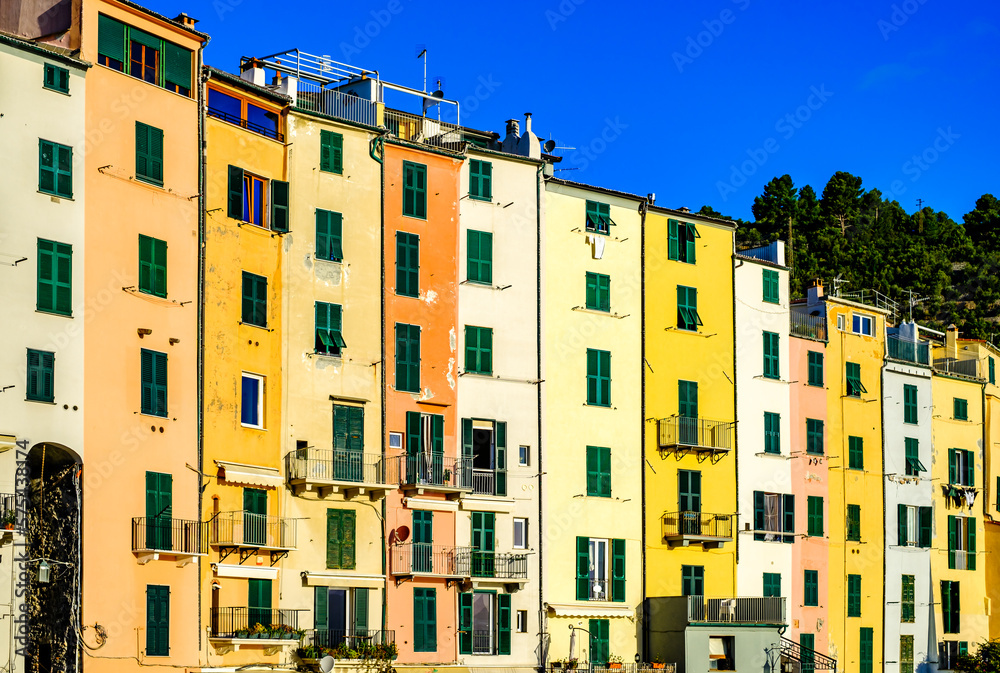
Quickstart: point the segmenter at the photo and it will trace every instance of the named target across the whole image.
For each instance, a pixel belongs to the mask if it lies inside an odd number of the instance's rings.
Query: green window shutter
[[[433,414],[431,417],[431,427],[432,453],[437,454],[443,454],[444,449],[443,445],[444,429],[444,416],[439,414]]]
[[[316,236],[317,240],[316,251],[317,258],[332,261],[343,261],[343,244],[342,240],[343,218],[342,213],[316,209]]]
[[[576,600],[588,601],[590,596],[589,583],[589,537],[576,537]]]
[[[242,323],[263,327],[267,326],[267,278],[243,271],[242,276]]]
[[[695,239],[701,237],[693,223],[685,223],[683,226],[683,232],[686,238],[685,255],[684,261],[690,264],[696,264],[696,250]]]
[[[406,451],[407,455],[417,455],[423,451],[421,439],[421,414],[418,412],[412,412],[408,411],[406,414],[406,432],[407,436]]]
[[[435,652],[437,648],[436,627],[436,590],[428,588],[414,588],[414,652]]]
[[[348,407],[348,425],[347,450],[358,454],[363,453],[364,447],[364,407]]]
[[[160,52],[162,51],[162,43],[161,39],[151,34],[133,27],[129,26],[128,31],[128,37],[130,41],[138,43]]]
[[[38,265],[36,307],[39,311],[54,313],[68,316],[72,314],[72,245],[38,239]]]
[[[352,510],[342,511],[341,528],[341,569],[355,569],[356,563],[356,513]]]
[[[492,374],[492,328],[466,326],[464,331],[465,337],[465,370],[472,373],[485,374]]]
[[[63,93],[69,93],[69,70],[47,63],[44,66],[44,74],[43,87],[51,89]]]
[[[794,495],[786,494],[783,497],[783,504],[784,524],[783,531],[785,534],[781,540],[785,543],[793,543],[795,530],[795,504]]]
[[[147,585],[146,656],[169,656],[170,623],[169,614],[169,598],[170,590],[168,586]]]
[[[61,197],[72,198],[73,194],[72,185],[72,147],[66,146],[40,139],[39,144],[39,191]]]
[[[948,522],[948,564],[949,569],[956,569],[956,556],[955,552],[957,548],[957,519],[955,516],[949,515],[947,520]]]
[[[50,352],[27,349],[27,367],[26,396],[27,400],[50,402],[54,402],[54,353]]]
[[[175,85],[190,92],[191,83],[192,51],[169,42],[164,42],[164,79],[166,83]]]
[[[610,406],[610,387],[611,383],[610,368],[610,352],[596,349],[587,349],[587,405]]]
[[[498,606],[498,655],[507,655],[511,654],[511,594],[500,594],[497,596]]]
[[[604,274],[586,272],[586,303],[585,305],[587,309],[606,312],[610,312],[610,277]]]
[[[145,414],[165,417],[167,413],[167,374],[166,370],[167,356],[163,353],[142,349],[141,354],[141,413]]]
[[[804,570],[804,604],[807,606],[818,606],[818,571],[814,570]]]
[[[586,446],[586,474],[587,496],[600,496],[600,464],[599,447],[591,446]]]
[[[859,673],[873,673],[873,655],[874,651],[873,642],[873,629],[869,627],[860,628],[860,664]]]
[[[163,169],[163,131],[159,129],[137,121],[135,127],[135,171],[137,179],[160,186],[164,184]]]
[[[507,428],[506,422],[497,421],[495,425],[496,469],[495,478],[495,491],[497,496],[506,496],[506,462],[507,444],[506,440]]]
[[[369,613],[369,588],[358,587],[354,589],[354,625],[355,633],[363,634],[368,631]]]
[[[861,537],[860,524],[860,505],[852,504],[847,504],[847,541],[860,541]]]
[[[972,571],[976,571],[976,519],[972,517],[965,518],[965,526],[967,538],[965,547],[967,554],[967,561],[966,569]]]
[[[419,235],[398,231],[396,235],[396,294],[404,296],[417,297],[419,293]]]
[[[597,292],[597,274],[588,272],[586,274],[586,308],[593,310],[597,310],[598,305]]]
[[[349,407],[342,405],[334,405],[333,440],[333,449],[339,451],[346,450],[348,441]]]
[[[904,422],[910,424],[914,424],[918,423],[917,394],[917,386],[906,384],[904,386]]]
[[[465,459],[473,459],[473,423],[472,419],[464,418],[461,419],[462,439],[462,457]]]
[[[754,507],[754,531],[765,531],[765,493],[760,491],[753,491]],[[763,541],[765,538],[762,533],[755,533],[754,538],[757,541]]]
[[[687,418],[698,418],[698,386],[697,382],[689,381],[678,381],[678,391],[679,403],[678,412],[679,416]]]
[[[467,275],[469,281],[488,284],[492,283],[492,233],[472,230],[467,231]]]
[[[960,483],[958,456],[958,449],[948,449],[949,463],[949,484],[956,484]]]
[[[901,623],[913,623],[915,619],[915,576],[911,575],[903,575],[901,579]]]
[[[590,659],[592,664],[607,665],[609,654],[609,619],[590,619],[588,625],[588,630],[590,634]]]
[[[763,575],[763,597],[781,597],[781,577],[780,573],[773,573],[765,572]]]
[[[819,496],[807,496],[807,532],[809,536],[823,537],[824,532],[823,498]]]
[[[964,484],[968,486],[975,486],[975,460],[973,451],[969,450],[965,450],[966,462],[966,472]]]
[[[171,522],[172,516],[172,475],[146,471],[146,543],[148,549],[161,550],[172,550]]]
[[[404,180],[403,199],[403,215],[422,219],[426,219],[427,207],[427,185],[426,166],[419,164],[403,161]]]
[[[861,583],[862,579],[860,575],[849,574],[848,577],[848,617],[861,617]]]
[[[98,54],[123,63],[127,61],[125,43],[125,24],[103,14],[98,15]]]
[[[235,166],[229,165],[228,170],[228,188],[227,211],[227,217],[241,221],[245,221],[243,194],[244,196],[244,173],[243,169]]]
[[[271,229],[276,232],[287,233],[290,229],[289,202],[290,194],[289,183],[285,181],[270,180],[271,200]]]
[[[854,436],[849,436],[849,469],[864,470],[863,447],[863,438]]]
[[[764,412],[764,451],[767,453],[780,454],[780,415],[772,412]]]
[[[318,630],[328,630],[328,611],[329,589],[327,586],[314,587],[314,628]]]
[[[341,539],[342,519],[340,510],[332,509],[327,509],[327,518],[326,565],[328,569],[339,569],[341,561]]]
[[[671,219],[668,222],[668,259],[673,260],[679,260],[679,221]]]
[[[918,543],[921,548],[930,548],[932,537],[932,507],[928,506],[918,508],[918,520],[919,530]]]
[[[824,372],[823,368],[824,360],[824,355],[822,352],[808,351],[808,385],[815,386],[824,386]]]
[[[139,291],[145,293],[164,298],[167,296],[167,286],[166,281],[167,275],[166,259],[167,245],[165,241],[139,234]]]
[[[473,650],[473,600],[474,594],[471,592],[462,592],[458,594],[459,600],[459,654],[472,654]]]
[[[326,130],[321,130],[321,137],[320,142],[321,146],[320,167],[320,171],[342,174],[343,170],[343,135]]]
[[[907,506],[900,503],[897,507],[897,544],[900,546],[906,546],[908,542],[907,515]]]
[[[612,539],[612,573],[611,596],[612,601],[619,602],[624,602],[626,598],[626,540],[622,539]]]
[[[989,357],[988,362],[988,380],[990,384],[996,384],[995,360],[993,357]]]
[[[807,419],[807,453],[817,455],[824,455],[824,421],[816,419]]]
[[[396,347],[395,380],[397,390],[408,392],[420,392],[420,326],[396,323]]]
[[[767,269],[763,269],[763,301],[770,303],[779,303],[779,276],[777,271]]]
[[[481,174],[483,162],[472,159],[469,164],[470,168],[469,179],[469,197],[475,200],[484,200],[487,198],[484,194],[484,187]]]
[[[953,415],[956,420],[968,420],[968,405],[966,399],[954,398],[954,411]]]
[[[941,608],[944,633],[954,633],[951,624],[951,581],[941,581],[940,585],[941,597]]]
[[[862,382],[861,375],[861,368],[859,363],[847,362],[846,367],[847,395],[853,397],[860,397],[861,393],[868,393]]]
[[[776,379],[780,378],[779,334],[765,331],[763,333],[764,363],[763,376],[767,378]]]

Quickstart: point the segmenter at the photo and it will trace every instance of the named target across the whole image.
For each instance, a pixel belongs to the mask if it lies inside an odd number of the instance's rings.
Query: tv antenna
[[[920,198],[916,199],[918,209],[922,210],[924,200]]]
[[[834,296],[839,298],[840,294],[840,285],[850,284],[850,281],[844,280],[842,278],[842,274],[840,274],[835,278],[833,280],[834,292]]]
[[[912,322],[914,317],[912,315],[914,306],[927,300],[930,297],[914,297],[914,293],[912,289],[908,289],[909,299],[908,301],[909,305],[909,321]]]

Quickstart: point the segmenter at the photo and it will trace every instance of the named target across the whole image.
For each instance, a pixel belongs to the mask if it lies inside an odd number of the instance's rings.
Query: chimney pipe
[[[946,334],[945,353],[945,357],[951,359],[958,359],[958,332],[956,324],[950,324],[947,328]]]
[[[529,113],[524,113],[525,121],[525,133],[527,134],[532,132],[532,126],[531,121],[532,113],[528,112]]]
[[[181,13],[176,17],[172,20],[183,25],[192,29],[197,22],[199,21],[189,16],[185,13]]]

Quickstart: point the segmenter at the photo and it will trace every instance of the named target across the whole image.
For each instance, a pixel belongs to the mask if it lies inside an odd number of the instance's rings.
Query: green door
[[[413,572],[430,573],[433,568],[433,550],[432,545],[433,535],[432,531],[433,511],[413,510],[412,555],[411,563]]]
[[[271,580],[259,579],[248,579],[248,618],[247,627],[252,628],[258,623],[268,628],[275,621],[272,617],[271,606],[271,599],[272,593]]]
[[[873,628],[860,628],[860,662],[859,673],[873,673]]]
[[[698,382],[686,381],[678,381],[678,397],[679,401],[678,414],[678,443],[685,445],[698,445]]]
[[[472,512],[472,539],[473,555],[472,576],[477,577],[493,577],[495,573],[495,513],[489,512]]]
[[[169,551],[173,549],[171,532],[172,510],[172,475],[153,472],[146,472],[146,545],[148,549]]]
[[[413,623],[414,635],[413,652],[433,652],[437,651],[436,626],[436,590],[432,588],[414,588],[413,592],[414,604],[414,614]]]
[[[265,490],[244,488],[243,542],[247,545],[264,546],[267,539],[267,494]]]
[[[801,663],[800,673],[814,673],[815,669],[815,638],[813,634],[800,633]]]
[[[342,405],[334,405],[334,447],[333,458],[334,478],[343,481],[360,482],[364,480],[363,445],[364,419],[364,408]]]
[[[602,666],[607,665],[609,652],[609,620],[605,619],[589,619],[590,645],[590,664]]]
[[[763,597],[781,597],[781,577],[780,573],[763,573]]]
[[[679,470],[678,474],[679,480],[679,504],[681,533],[685,535],[701,535],[700,519],[701,503],[701,475],[699,471]]]

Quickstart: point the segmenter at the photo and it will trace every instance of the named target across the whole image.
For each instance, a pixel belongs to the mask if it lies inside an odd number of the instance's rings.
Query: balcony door
[[[445,478],[443,450],[444,415],[422,414],[418,412],[406,412],[407,443],[407,482],[413,484],[451,485],[453,477],[457,483],[459,475],[452,476],[449,469],[448,479]]]
[[[267,538],[267,527],[266,523],[267,507],[267,494],[266,490],[244,488],[243,541],[245,545],[264,546]]]
[[[496,458],[493,427],[492,423],[480,421],[470,421],[472,425],[472,443],[471,452],[473,476],[473,489],[476,494],[494,495],[495,491]]]
[[[171,522],[172,518],[172,475],[146,471],[146,549],[167,551],[172,550]]]
[[[333,425],[334,433],[333,470],[334,478],[341,481],[362,482],[364,475],[363,446],[364,420],[364,407],[341,405],[334,405]]]
[[[681,527],[681,535],[701,535],[700,521],[701,503],[701,471],[678,470],[679,482],[678,486],[679,500],[679,520]]]
[[[590,569],[589,573],[590,593],[590,600],[610,601],[608,575],[608,540],[590,538],[589,543],[589,553]]]
[[[678,384],[678,443],[684,445],[698,445],[698,382],[680,380]]]
[[[472,636],[473,654],[494,655],[494,627],[495,623],[494,612],[494,592],[473,592],[473,632]]]
[[[413,510],[412,550],[412,568],[413,572],[430,573],[433,569],[433,549],[432,545],[433,535],[433,511]]]
[[[248,618],[247,627],[252,629],[258,623],[268,628],[273,622],[271,609],[272,587],[272,581],[264,579],[248,579]]]
[[[477,577],[493,577],[495,573],[495,513],[489,512],[472,512],[472,538],[473,555],[472,576]]]

